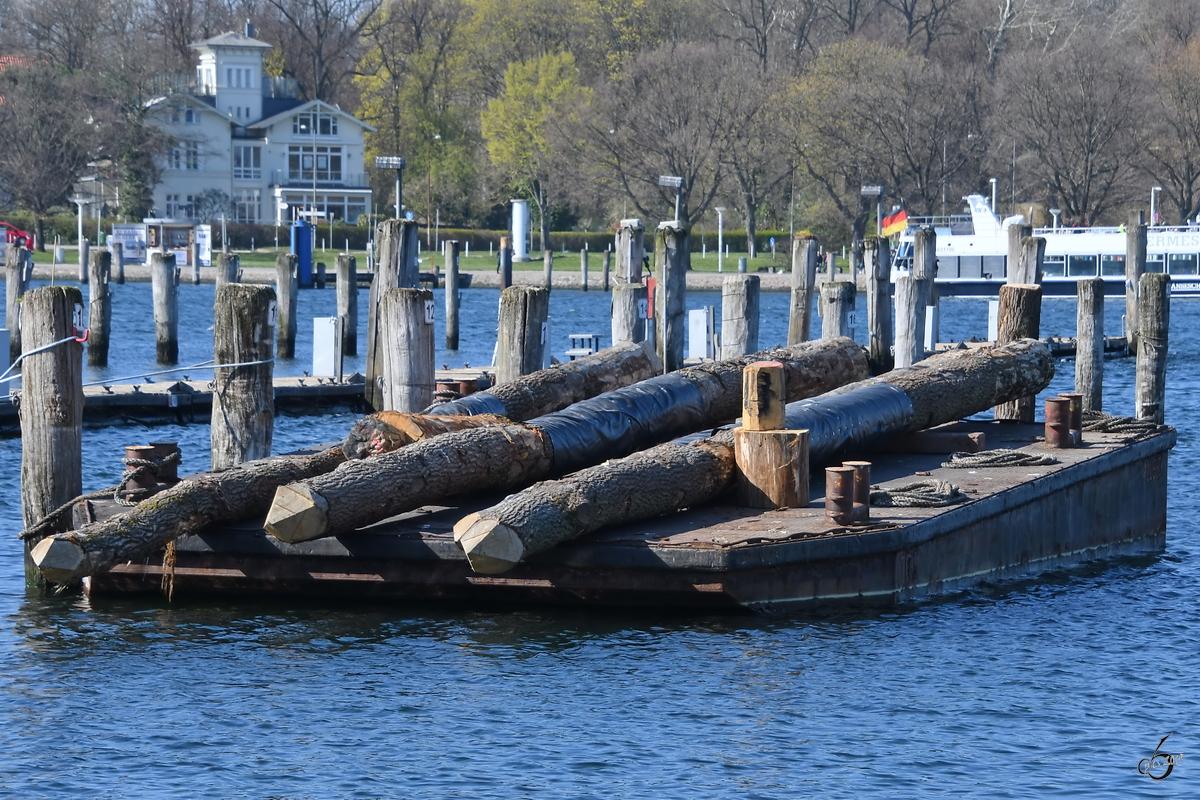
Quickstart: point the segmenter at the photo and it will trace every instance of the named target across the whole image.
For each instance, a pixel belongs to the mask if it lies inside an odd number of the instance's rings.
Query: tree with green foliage
[[[579,84],[574,58],[568,53],[546,55],[531,61],[510,63],[505,73],[505,91],[490,102],[481,116],[481,131],[493,164],[505,175],[511,187],[534,203],[538,212],[543,248],[549,239],[551,206],[556,194],[556,164],[561,152],[552,146],[551,126],[571,119],[589,102],[590,92]]]

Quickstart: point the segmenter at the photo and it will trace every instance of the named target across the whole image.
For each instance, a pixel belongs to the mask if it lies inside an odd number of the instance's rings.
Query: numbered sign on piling
[[[72,325],[76,334],[79,334],[84,328],[84,306],[81,304],[74,304],[72,315]]]
[[[268,306],[267,322],[269,327],[276,327],[278,315],[277,301],[270,300]]]
[[[638,319],[644,320],[648,318],[648,299],[639,299],[637,302],[637,307]]]
[[[424,303],[424,322],[431,325],[434,323],[435,315],[435,305],[433,300],[426,300]]]

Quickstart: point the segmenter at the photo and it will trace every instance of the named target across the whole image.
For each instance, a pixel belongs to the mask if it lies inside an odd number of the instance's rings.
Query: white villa
[[[263,55],[273,46],[253,38],[253,28],[247,24],[246,34],[230,32],[190,45],[200,54],[195,86],[152,100],[154,122],[177,137],[178,144],[168,156],[161,181],[153,191],[153,216],[182,220],[197,220],[198,204],[204,192],[217,189],[231,200],[227,213],[231,221],[281,225],[315,210],[319,219],[331,217],[354,224],[371,210],[372,194],[364,165],[364,133],[374,128],[340,109],[323,102],[298,100],[286,81],[263,76]]]

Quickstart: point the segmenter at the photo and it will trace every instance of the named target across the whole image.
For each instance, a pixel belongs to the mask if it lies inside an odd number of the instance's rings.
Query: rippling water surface
[[[670,797],[1194,797],[1200,794],[1200,714],[1200,578],[1194,477],[1200,458],[1190,418],[1196,411],[1200,302],[1180,300],[1172,308],[1168,419],[1180,429],[1172,457],[1167,549],[1160,555],[1099,563],[884,612],[826,612],[777,616],[685,616],[658,611],[494,610],[428,605],[343,605],[292,598],[263,601],[96,600],[25,595],[19,543],[19,439],[0,439],[0,524],[10,538],[0,549],[0,797]],[[120,446],[152,439],[179,439],[188,470],[207,466],[207,426],[108,427],[85,432],[86,490],[116,482]],[[491,361],[497,291],[464,292],[464,350],[437,356],[452,366]],[[552,328],[559,358],[568,332],[608,332],[606,295],[557,290],[552,295]],[[153,369],[152,323],[119,310],[113,367],[102,380]],[[342,437],[353,416],[278,418],[275,442],[278,451]],[[189,317],[181,364],[211,356],[211,287],[183,287]],[[943,300],[943,338],[986,335],[986,301]],[[1106,407],[1115,414],[1132,411],[1132,360],[1107,361]],[[1161,783],[1138,774],[1137,765],[1170,732],[1164,751],[1186,755]],[[786,338],[786,295],[764,294],[763,346]],[[1043,334],[1073,333],[1075,301],[1048,299],[1044,303]],[[301,320],[333,312],[333,291],[301,293]],[[277,374],[301,374],[312,348],[302,323],[297,361],[277,363]],[[1062,362],[1052,393],[1072,385],[1072,363]],[[1122,309],[1110,298],[1106,324],[1117,331]],[[137,311],[139,286],[115,287]],[[719,296],[694,294],[688,306],[719,304]]]

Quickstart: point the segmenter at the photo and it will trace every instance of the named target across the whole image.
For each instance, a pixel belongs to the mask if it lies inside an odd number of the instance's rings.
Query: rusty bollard
[[[1073,439],[1070,428],[1071,416],[1071,399],[1058,397],[1045,399],[1045,442],[1048,447],[1063,449],[1071,448],[1073,444]]]
[[[177,442],[169,441],[149,442],[152,450],[149,458],[159,464],[158,471],[158,482],[172,485],[178,482],[178,467],[179,459],[170,457],[180,453]]]
[[[157,478],[146,470],[132,475],[123,481],[123,487],[126,500],[136,500],[146,496],[146,492],[137,490],[153,490],[157,485]],[[142,460],[148,461],[152,459],[155,448],[147,445],[141,446],[125,446],[124,451],[124,461],[126,473],[136,472],[137,466],[130,463]]]
[[[870,515],[871,462],[861,461],[845,461],[842,466],[854,469],[853,508],[853,522],[869,522]]]
[[[1083,441],[1083,394],[1079,393],[1064,393],[1057,395],[1062,398],[1071,400],[1070,413],[1070,421],[1069,426],[1072,436],[1074,446],[1080,446]]]
[[[855,522],[854,516],[855,496],[855,480],[856,470],[852,467],[826,467],[826,486],[825,499],[826,521],[832,524],[847,525]]]

